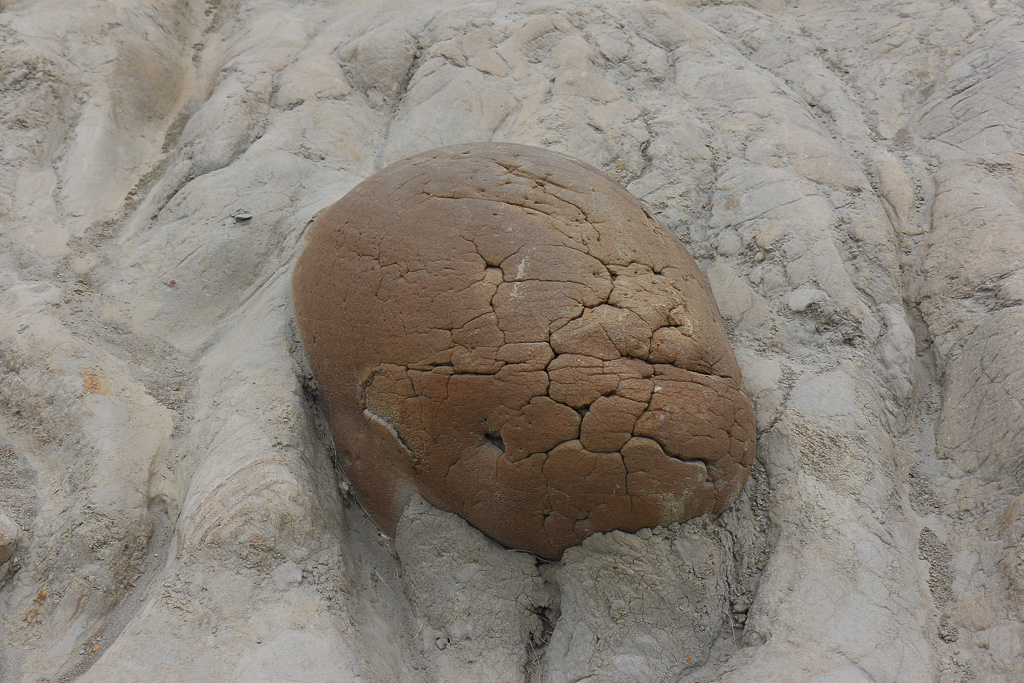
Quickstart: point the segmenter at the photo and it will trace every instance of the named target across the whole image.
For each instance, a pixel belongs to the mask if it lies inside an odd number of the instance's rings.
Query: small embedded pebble
[[[722,236],[719,241],[717,247],[718,254],[729,257],[739,254],[743,247],[741,238],[733,231]]]
[[[273,579],[278,587],[282,590],[286,590],[294,588],[300,585],[303,579],[303,573],[301,568],[295,562],[287,561],[274,570],[272,574]]]
[[[16,549],[19,527],[11,518],[2,512],[0,512],[0,565],[6,563],[13,555]]]
[[[811,288],[802,288],[792,291],[786,298],[786,304],[793,312],[802,312],[807,310],[811,304],[824,301],[827,295],[822,290]]]

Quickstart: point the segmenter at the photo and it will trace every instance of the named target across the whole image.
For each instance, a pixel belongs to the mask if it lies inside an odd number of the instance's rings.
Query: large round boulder
[[[618,183],[595,168],[558,153],[520,145],[486,143],[446,147],[401,160],[370,177],[317,217],[293,274],[293,297],[297,322],[321,395],[341,462],[363,507],[384,530],[393,531],[406,503],[416,491],[434,505],[453,512],[503,544],[553,559],[591,533],[617,529],[629,531],[724,510],[741,492],[755,453],[755,431],[752,409],[710,289],[685,246]]]

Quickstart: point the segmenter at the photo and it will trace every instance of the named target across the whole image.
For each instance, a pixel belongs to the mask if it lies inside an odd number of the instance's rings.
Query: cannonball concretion
[[[454,512],[502,544],[553,560],[594,532],[638,529],[723,511],[740,493],[755,455],[755,419],[712,292],[687,249],[617,182],[597,169],[558,153],[522,145],[483,143],[444,147],[396,162],[365,180],[316,218],[294,271],[292,286],[297,324],[317,382],[340,460],[361,505],[383,529],[393,534],[404,507],[415,492],[437,507]]]

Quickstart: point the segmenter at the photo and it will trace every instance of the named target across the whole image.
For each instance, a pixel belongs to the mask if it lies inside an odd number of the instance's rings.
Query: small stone
[[[739,254],[743,246],[741,238],[734,232],[730,232],[723,235],[718,242],[717,249],[718,253],[723,256],[730,257]]]
[[[786,304],[793,312],[804,312],[814,303],[824,301],[827,295],[823,291],[812,288],[803,288],[792,291],[786,298]]]
[[[234,214],[233,217],[236,222],[242,222],[250,220],[252,218],[252,214],[244,211],[239,211]]]
[[[647,528],[642,528],[635,533],[640,539],[644,540],[648,540],[652,537],[652,533],[651,529]]]
[[[11,518],[2,512],[0,512],[0,565],[8,562],[16,550],[19,527]]]
[[[277,586],[283,590],[291,589],[300,585],[303,579],[303,573],[301,568],[295,562],[287,561],[274,570],[272,576]]]

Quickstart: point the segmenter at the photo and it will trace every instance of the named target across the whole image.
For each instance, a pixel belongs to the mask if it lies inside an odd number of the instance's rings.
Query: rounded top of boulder
[[[616,529],[630,531],[723,510],[741,492],[756,450],[753,413],[711,291],[686,247],[616,181],[597,169],[561,154],[523,145],[483,143],[445,147],[401,160],[370,177],[317,217],[293,274],[293,296],[298,326],[323,398],[340,459],[364,508],[384,529],[392,531],[414,491],[436,506],[456,513],[503,544],[553,559],[591,533]]]

